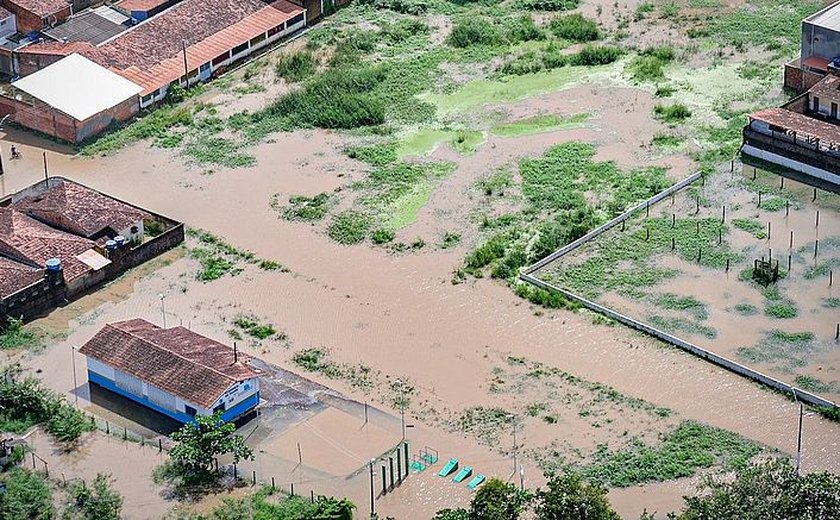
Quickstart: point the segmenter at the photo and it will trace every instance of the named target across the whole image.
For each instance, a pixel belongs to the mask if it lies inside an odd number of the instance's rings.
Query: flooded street
[[[218,235],[236,247],[282,264],[289,272],[247,269],[240,275],[202,284],[195,279],[198,264],[178,249],[35,323],[47,329],[68,332],[45,353],[26,360],[50,386],[73,397],[76,390],[85,405],[83,358],[73,360],[71,346],[84,344],[104,323],[136,317],[171,326],[180,324],[230,345],[230,324],[237,314],[252,314],[287,334],[288,342],[248,343],[246,351],[285,369],[302,371],[290,361],[295,352],[308,347],[325,348],[334,362],[367,366],[380,378],[374,394],[317,372],[303,375],[360,402],[371,401],[392,414],[392,420],[313,458],[309,473],[295,476],[296,443],[318,434],[334,440],[361,418],[325,415],[313,422],[290,427],[257,457],[259,473],[297,481],[320,493],[346,493],[364,514],[368,507],[366,474],[344,477],[364,467],[366,461],[400,440],[398,416],[382,389],[398,377],[411,382],[416,392],[408,412],[409,440],[417,446],[434,446],[444,460],[455,455],[489,474],[509,475],[510,457],[446,426],[446,419],[471,406],[512,403],[512,396],[492,396],[488,381],[509,355],[533,360],[673,410],[674,416],[728,429],[782,452],[793,453],[796,444],[797,404],[730,373],[622,327],[595,325],[590,314],[536,309],[497,280],[475,280],[455,286],[450,280],[476,236],[470,234],[471,187],[478,175],[518,157],[538,154],[558,140],[593,138],[604,143],[598,155],[631,166],[650,159],[636,157],[636,136],[603,134],[610,121],[585,128],[516,139],[493,137],[471,158],[459,158],[443,147],[433,157],[457,160],[460,168],[443,182],[412,226],[400,232],[405,241],[419,235],[432,245],[443,231],[459,230],[466,236],[462,244],[446,250],[428,246],[414,253],[392,253],[383,248],[338,245],[314,225],[284,221],[270,205],[271,198],[331,192],[364,175],[364,166],[342,154],[343,137],[328,132],[312,131],[282,134],[255,149],[257,167],[233,170],[185,165],[173,152],[138,143],[104,159],[73,158],[62,148],[11,131],[3,138],[4,151],[10,141],[21,143],[24,159],[7,165],[2,187],[7,194],[40,179],[44,169],[38,146],[48,148],[49,174],[63,176]],[[437,508],[465,505],[470,493],[428,472],[412,478],[394,493],[378,501],[380,513],[406,519],[432,515]],[[840,426],[816,415],[805,419],[802,467],[807,471],[828,470],[840,473]],[[624,516],[636,518],[643,508],[663,510],[680,506],[679,496],[693,488],[683,480],[614,490],[615,505]],[[522,450],[568,439],[571,446],[594,446],[601,439],[570,419],[568,424],[528,421],[520,441]],[[130,519],[158,518],[159,511],[146,508],[160,490],[144,487],[136,497],[124,482],[118,487],[126,496],[125,513]],[[141,460],[143,453],[129,456],[110,446],[92,467],[108,470],[122,483],[125,460]],[[578,99],[583,106],[596,103],[597,94],[581,88],[562,109],[568,113]],[[553,103],[550,96],[519,105],[522,116]],[[535,462],[526,461],[527,486],[543,482]],[[691,161],[674,157],[672,177],[684,176]],[[638,94],[639,111],[649,114],[651,101],[649,94]],[[665,421],[644,431],[652,437],[674,422]],[[74,390],[72,362],[79,388]],[[143,486],[151,485],[142,469]]]

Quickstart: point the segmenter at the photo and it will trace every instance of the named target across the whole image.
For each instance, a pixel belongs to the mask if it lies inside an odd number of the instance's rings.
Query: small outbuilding
[[[188,423],[198,415],[210,415],[220,411],[224,421],[233,421],[254,410],[260,401],[258,374],[249,365],[251,358],[221,343],[182,327],[162,328],[142,319],[132,319],[107,325],[81,347],[80,353],[87,356],[88,379],[90,383],[120,395],[183,423]]]
[[[140,86],[78,54],[72,54],[40,70],[13,83],[14,98],[3,98],[0,102],[0,109],[13,115],[14,121],[24,126],[75,144],[99,133],[117,121],[124,121],[133,117],[139,110],[138,94],[143,90]]]

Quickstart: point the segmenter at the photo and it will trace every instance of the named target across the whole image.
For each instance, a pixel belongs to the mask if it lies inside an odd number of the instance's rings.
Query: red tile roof
[[[211,408],[228,388],[235,383],[256,377],[256,372],[247,365],[251,358],[239,353],[238,360],[234,363],[234,351],[225,345],[181,327],[163,329],[142,319],[133,319],[107,325],[79,349],[81,353],[149,383],[158,388],[204,408]]]
[[[44,269],[35,267],[0,256],[0,298],[5,298],[17,292],[26,287],[43,279],[45,273]]]
[[[24,10],[38,15],[42,17],[67,9],[69,7],[69,3],[65,0],[8,0],[8,3],[14,6],[18,6]]]
[[[15,202],[11,207],[66,231],[90,238],[108,228],[117,233],[135,224],[151,217],[149,213],[134,207],[78,184],[61,180],[51,186],[46,192],[26,197]]]
[[[770,108],[749,115],[750,119],[761,121],[782,128],[794,131],[801,136],[806,136],[816,138],[826,144],[833,143],[840,148],[840,126],[832,124],[795,112],[781,108]]]
[[[197,69],[201,65],[304,12],[303,8],[285,0],[278,0],[268,3],[261,0],[184,0],[178,4],[104,43],[97,48],[81,52],[88,58],[143,87],[142,95],[146,95],[176,80],[185,74],[183,52],[185,46],[189,71]]]
[[[52,258],[59,258],[62,262],[65,280],[70,281],[89,272],[91,268],[74,257],[94,247],[94,243],[87,239],[56,230],[16,210],[8,208],[0,208],[0,252],[12,258],[28,261],[40,266],[45,266],[46,261]]]
[[[117,7],[129,12],[136,11],[146,12],[154,9],[170,1],[171,0],[123,0],[114,5]]]
[[[825,107],[829,105],[826,101],[833,101],[836,103],[840,103],[840,76],[828,75],[817,83],[809,90],[810,94],[818,97],[822,106]]]
[[[46,41],[31,44],[19,49],[14,52],[24,54],[59,55],[65,56],[87,50],[94,49],[93,45],[87,42],[56,42],[44,40]]]

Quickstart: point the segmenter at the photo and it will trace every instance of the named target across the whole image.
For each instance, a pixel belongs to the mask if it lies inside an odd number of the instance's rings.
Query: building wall
[[[210,76],[222,73],[233,63],[244,58],[261,49],[305,27],[307,22],[305,12],[303,18],[293,23],[291,19],[280,26],[276,27],[262,34],[256,36],[246,43],[244,48],[233,55],[233,49],[229,49],[212,60],[192,70],[188,76],[188,81],[183,77],[171,83],[183,86],[188,86],[202,81],[199,69],[210,67]],[[140,98],[140,108],[146,108],[165,98],[171,84],[160,87],[156,92]]]
[[[27,10],[10,0],[0,0],[0,5],[16,15],[17,25],[19,31],[25,34],[34,31],[39,31],[46,27],[54,26],[67,20],[71,13],[71,4],[68,3],[66,7],[55,13],[43,18],[37,14]]]
[[[212,415],[212,409],[203,408],[130,375],[91,358],[87,358],[88,378],[90,382],[126,397],[138,403],[184,423],[192,421],[193,417],[187,410],[188,406],[196,411],[198,415]],[[256,407],[259,402],[258,380],[253,379],[235,386],[224,394],[233,396],[223,415],[223,419],[227,421],[233,420]],[[251,390],[245,391],[241,389],[250,384]]]
[[[802,24],[802,42],[801,55],[803,62],[807,58],[813,56],[817,56],[829,59],[840,56],[840,32],[823,27],[816,26],[805,20]]]
[[[42,69],[64,58],[65,54],[46,54],[38,52],[27,52],[25,47],[20,51],[15,51],[13,55],[14,57],[14,64],[17,75],[22,76],[26,76]]]
[[[0,302],[0,328],[4,328],[9,317],[22,320],[26,322],[46,314],[49,311],[65,302],[67,297],[63,276],[51,276],[46,272],[43,279],[19,291],[4,298]]]
[[[12,35],[16,33],[17,29],[15,15],[13,14],[6,18],[0,20],[0,38],[4,38]]]

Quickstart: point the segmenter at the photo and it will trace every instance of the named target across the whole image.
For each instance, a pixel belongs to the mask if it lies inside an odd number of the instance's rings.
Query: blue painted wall
[[[88,377],[89,381],[117,394],[127,398],[135,402],[176,420],[182,423],[187,423],[192,421],[193,417],[185,413],[171,410],[164,408],[148,399],[146,396],[138,396],[122,389],[116,386],[114,382],[101,375],[89,370],[88,371]],[[254,409],[259,403],[259,391],[253,395],[245,399],[233,407],[223,412],[222,417],[224,421],[229,422],[234,420]]]

